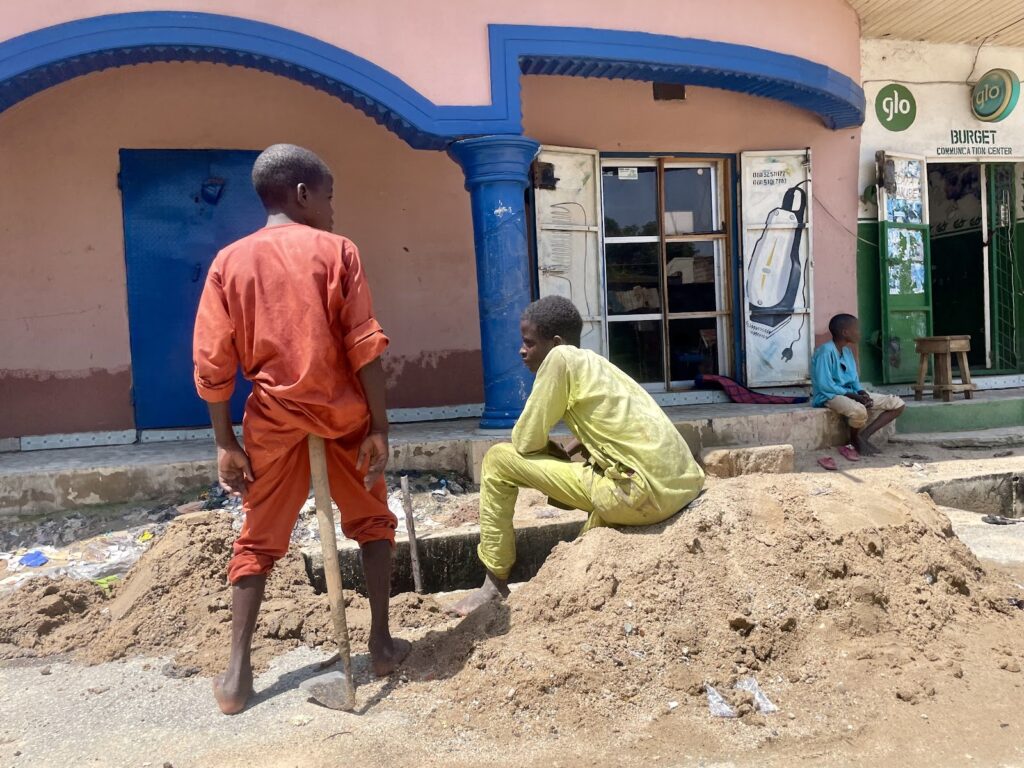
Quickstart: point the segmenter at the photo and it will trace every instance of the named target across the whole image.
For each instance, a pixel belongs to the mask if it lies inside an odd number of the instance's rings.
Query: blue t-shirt
[[[819,347],[814,353],[811,366],[812,406],[822,407],[834,397],[842,395],[846,396],[860,392],[863,388],[859,379],[856,362],[850,347],[846,345],[840,353],[834,342],[830,341]]]

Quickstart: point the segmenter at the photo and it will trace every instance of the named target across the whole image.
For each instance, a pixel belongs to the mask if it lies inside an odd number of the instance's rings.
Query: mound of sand
[[[735,682],[752,675],[780,710],[771,726],[797,713],[810,732],[831,718],[868,717],[889,707],[932,700],[954,691],[967,697],[967,678],[993,672],[1011,690],[1024,657],[1024,619],[996,590],[971,552],[955,537],[947,520],[928,498],[894,488],[822,485],[799,477],[749,477],[713,482],[695,505],[666,524],[642,529],[600,529],[556,549],[535,579],[513,594],[507,604],[488,607],[451,632],[432,632],[416,648],[408,665],[420,679],[446,679],[436,701],[452,700],[461,705],[457,715],[438,705],[432,716],[451,724],[539,734],[595,729],[608,733],[665,719],[682,728],[709,723],[705,684],[713,684],[745,722],[765,725],[768,720],[754,709],[751,693],[733,689]]]
[[[226,581],[226,567],[234,537],[230,515],[220,510],[184,515],[174,521],[108,597],[93,583],[69,580],[33,580],[0,602],[0,658],[79,651],[79,657],[92,662],[107,661],[130,655],[172,656],[183,672],[215,673],[226,665],[230,636],[230,588]],[[253,644],[253,662],[261,670],[273,657],[297,645],[319,646],[334,641],[326,595],[316,594],[307,577],[301,555],[295,547],[277,565],[269,580]],[[415,628],[444,622],[436,604],[414,595],[403,595],[393,599],[392,622],[395,627]],[[369,606],[364,597],[347,592],[347,612],[351,638],[355,644],[365,643],[369,626]]]
[[[850,480],[795,476],[749,476],[714,482],[691,508],[661,526],[623,530],[599,529],[555,549],[537,576],[504,603],[491,605],[454,626],[430,599],[405,594],[392,600],[392,626],[397,630],[424,629],[404,667],[408,681],[388,694],[428,729],[492,731],[504,743],[521,735],[554,740],[564,733],[592,734],[593,743],[626,744],[648,737],[668,750],[718,744],[724,754],[769,747],[783,735],[801,737],[801,749],[842,741],[897,751],[903,730],[965,718],[977,733],[1012,733],[1009,712],[1024,683],[1024,613],[1006,601],[1009,586],[985,571],[929,498],[896,488]],[[178,665],[212,675],[226,662],[230,626],[229,589],[224,577],[232,536],[229,514],[208,511],[174,521],[109,598],[90,583],[34,580],[0,602],[0,658],[76,651],[87,660],[102,661],[128,655],[173,656]],[[297,551],[281,561],[271,578],[256,634],[254,661],[261,669],[275,655],[295,645],[324,645],[331,637],[326,597],[312,591]],[[353,594],[347,616],[357,646],[365,641],[369,619],[366,599]],[[752,676],[780,711],[766,716],[736,683]],[[711,684],[739,716],[731,721],[708,717],[706,685]]]

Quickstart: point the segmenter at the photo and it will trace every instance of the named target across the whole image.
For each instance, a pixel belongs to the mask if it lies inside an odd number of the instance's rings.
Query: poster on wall
[[[876,157],[880,227],[881,325],[880,343],[883,382],[887,384],[913,381],[917,376],[919,361],[915,349],[915,339],[929,334],[932,324],[930,257],[930,204],[928,192],[928,165],[924,157],[890,152],[879,152]],[[957,186],[961,179],[951,177],[942,195],[955,224],[970,213],[969,207],[958,213],[953,212],[962,193]]]
[[[924,234],[918,230],[889,229],[887,233],[888,260],[887,261],[888,291],[890,295],[924,294],[925,270]]]
[[[886,220],[897,223],[920,224],[923,220],[923,208],[921,170],[922,164],[918,160],[897,157],[892,159],[892,183],[895,188],[894,192],[886,197],[887,210]]]
[[[813,301],[811,243],[811,167],[809,150],[742,152],[743,290],[743,313],[747,385],[752,386],[780,386],[807,384],[814,338],[812,309]]]

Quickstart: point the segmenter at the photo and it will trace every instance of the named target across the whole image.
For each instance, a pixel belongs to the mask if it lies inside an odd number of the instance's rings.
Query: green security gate
[[[1015,279],[1015,202],[1014,165],[1003,163],[988,166],[988,222],[990,233],[988,240],[990,314],[991,364],[992,371],[1007,372],[1016,371],[1018,366],[1018,347],[1015,317],[1016,311],[1016,294],[1020,287]]]
[[[878,210],[880,229],[882,336],[882,371],[885,384],[915,381],[919,364],[913,339],[932,334],[932,298],[926,162],[923,157],[880,152],[876,156],[879,174]]]

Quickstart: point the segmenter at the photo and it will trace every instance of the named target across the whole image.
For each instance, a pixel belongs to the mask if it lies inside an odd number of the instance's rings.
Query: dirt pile
[[[23,586],[0,599],[0,659],[33,656],[43,656],[59,653],[86,645],[94,636],[96,628],[83,620],[92,613],[100,609],[105,597],[102,589],[93,583],[64,577],[57,579],[40,578],[28,581]]]
[[[930,500],[899,489],[831,485],[794,476],[754,476],[712,483],[695,506],[663,526],[622,530],[600,529],[556,549],[535,579],[515,593],[507,605],[490,607],[450,633],[431,633],[416,648],[409,666],[423,678],[448,678],[439,697],[462,704],[461,722],[539,733],[648,724],[660,718],[709,722],[705,683],[713,684],[744,722],[766,724],[750,693],[733,687],[751,675],[780,710],[772,726],[799,711],[805,724],[879,711],[899,700],[910,703],[932,699],[954,688],[964,692],[965,667],[1013,672],[1024,655],[1022,611],[1012,609]],[[442,706],[434,717],[451,717]]]
[[[172,656],[181,673],[211,674],[223,668],[227,658],[230,633],[230,588],[226,581],[226,567],[234,537],[230,514],[219,510],[180,516],[143,556],[109,598],[93,583],[69,580],[34,580],[0,602],[0,658],[78,651],[80,657],[93,662],[107,661],[130,655]],[[253,645],[253,664],[260,670],[276,655],[300,644],[315,646],[333,642],[326,595],[317,595],[309,582],[301,556],[295,547],[278,563],[268,582]],[[445,621],[434,603],[414,595],[401,595],[393,601],[392,622],[395,627],[415,628]],[[369,625],[369,606],[364,597],[348,593],[348,620],[352,639],[357,646],[366,642]]]

